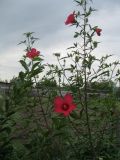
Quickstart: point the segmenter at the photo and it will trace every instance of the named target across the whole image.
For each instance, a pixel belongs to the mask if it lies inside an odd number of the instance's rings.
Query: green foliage
[[[112,93],[115,85],[114,86],[114,82],[110,81],[106,81],[102,80],[104,81],[96,82],[96,81],[91,83],[90,86],[90,88],[96,91],[103,91],[101,92],[105,93],[103,92]]]
[[[9,95],[0,95],[0,160],[118,160],[120,157],[120,153],[119,149],[120,145],[120,111],[119,102],[116,96],[120,92],[114,92],[115,83],[119,78],[119,69],[116,74],[114,73],[116,68],[120,63],[118,61],[107,63],[111,55],[104,56],[99,59],[92,53],[99,44],[94,37],[96,34],[96,30],[97,26],[92,26],[89,23],[89,17],[95,10],[89,6],[88,0],[74,0],[80,8],[80,11],[74,13],[76,22],[72,25],[76,26],[76,30],[74,37],[78,42],[75,42],[72,46],[68,48],[68,53],[62,58],[60,53],[55,53],[58,63],[58,65],[49,64],[45,65],[43,62],[42,55],[32,58],[24,55],[20,61],[24,71],[20,71],[18,76],[11,81],[11,85]],[[54,100],[56,96],[63,96],[65,92],[70,92],[73,96],[77,108],[67,117],[65,117],[61,114],[56,114],[54,111]],[[25,39],[18,44],[25,44],[26,46],[25,52],[30,51],[37,38],[33,37],[33,32],[27,32],[29,33],[24,33]],[[103,95],[95,96],[99,90],[103,94],[103,90],[109,91]],[[88,98],[92,89],[92,98]],[[48,69],[45,75],[43,75],[46,68]],[[97,66],[93,65],[97,62]],[[38,79],[40,74],[41,79]]]
[[[40,86],[49,87],[47,88],[51,87],[49,88],[53,87],[57,87],[57,85],[56,81],[51,79],[44,78],[38,83],[38,87]]]

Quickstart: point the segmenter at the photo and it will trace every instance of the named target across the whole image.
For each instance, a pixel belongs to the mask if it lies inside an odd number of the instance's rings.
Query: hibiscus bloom
[[[41,53],[34,48],[33,48],[26,53],[26,57],[30,58],[31,59],[32,59],[39,56],[40,54]]]
[[[61,113],[65,116],[69,116],[69,115],[76,107],[76,106],[73,102],[73,98],[71,94],[67,93],[63,98],[59,96],[57,96],[54,100],[54,111],[58,113]]]
[[[68,16],[66,21],[65,22],[66,25],[75,23],[76,22],[75,17],[75,13],[74,12]]]
[[[96,32],[99,37],[101,34],[102,29],[98,28],[96,28],[95,31]]]

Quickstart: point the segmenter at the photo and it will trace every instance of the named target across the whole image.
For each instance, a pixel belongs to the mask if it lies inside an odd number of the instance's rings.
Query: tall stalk
[[[86,63],[84,66],[84,86],[85,84],[84,89],[84,102],[85,110],[86,120],[88,133],[90,146],[93,154],[93,160],[94,160],[96,159],[94,146],[93,145],[92,135],[91,131],[90,122],[88,111],[88,103],[87,88],[87,78]],[[84,33],[87,33],[86,32],[86,0],[85,1],[83,5],[84,17]],[[84,51],[84,63],[86,60],[86,55],[87,57],[86,48],[86,34],[84,34],[83,40],[84,46],[83,53]]]
[[[33,76],[35,82],[37,94],[39,102],[41,109],[41,110],[45,124],[47,129],[49,129],[49,126],[48,121],[46,115],[46,114],[42,105],[41,99],[40,95],[39,90],[37,87],[37,80],[35,76]],[[27,37],[27,49],[30,50],[32,46],[32,44],[30,38],[31,35],[29,34]],[[31,64],[33,68],[33,60],[31,63]]]
[[[37,93],[39,102],[41,109],[44,120],[45,124],[46,124],[46,128],[49,129],[49,126],[46,115],[41,102],[41,97],[40,96],[39,89],[37,87],[37,80],[35,76],[34,77],[36,88]],[[32,62],[32,67],[33,65],[33,60]]]

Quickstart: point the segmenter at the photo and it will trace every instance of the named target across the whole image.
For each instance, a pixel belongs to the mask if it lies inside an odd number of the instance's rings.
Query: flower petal
[[[70,106],[68,110],[63,112],[64,116],[69,116],[69,114],[77,107],[75,106],[77,105],[74,104],[70,105]]]
[[[65,22],[66,25],[75,23],[75,19],[74,15],[76,14],[73,13],[68,16],[66,21]]]
[[[69,116],[70,112],[66,111],[67,112],[63,112],[64,116]]]
[[[32,47],[31,52],[35,53],[37,51],[35,50],[37,49],[33,48]]]
[[[102,29],[98,28],[96,28],[95,31],[96,32],[99,37],[101,34]]]
[[[75,109],[77,107],[76,104],[71,104],[70,107],[71,111]]]
[[[62,112],[62,106],[64,102],[65,101],[61,98],[63,97],[59,97],[59,96],[55,98],[54,101],[55,112]]]
[[[76,107],[76,105],[75,104],[71,104],[68,110],[69,113],[73,111]]]
[[[38,57],[40,55],[40,51],[37,51],[36,54]]]
[[[67,104],[71,104],[73,101],[73,96],[69,93],[67,93],[64,97],[64,99]]]

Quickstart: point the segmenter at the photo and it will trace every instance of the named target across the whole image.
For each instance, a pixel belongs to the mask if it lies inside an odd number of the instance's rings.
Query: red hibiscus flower
[[[26,53],[26,57],[30,58],[31,59],[32,59],[39,56],[40,54],[41,53],[34,48],[33,48]]]
[[[54,111],[58,113],[61,113],[65,116],[69,116],[70,112],[72,112],[72,109],[73,111],[76,107],[76,106],[73,102],[73,98],[71,94],[67,93],[63,98],[59,96],[57,96],[54,100]]]
[[[68,16],[66,21],[65,22],[66,25],[75,23],[76,22],[75,17],[75,13],[74,12]]]
[[[96,32],[99,37],[101,34],[102,29],[98,28],[96,28],[95,31]]]

